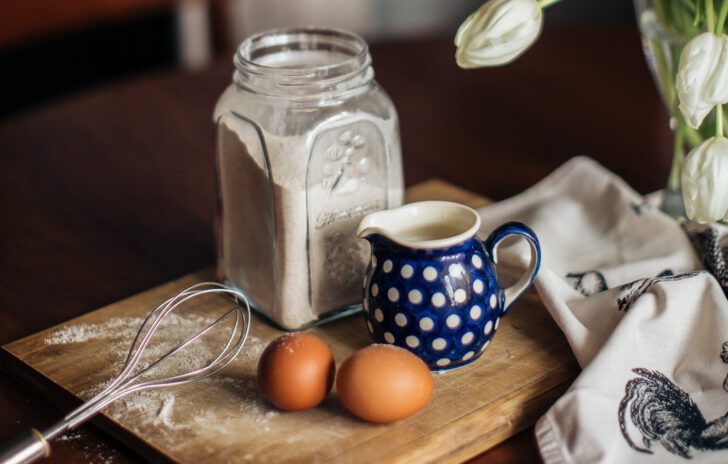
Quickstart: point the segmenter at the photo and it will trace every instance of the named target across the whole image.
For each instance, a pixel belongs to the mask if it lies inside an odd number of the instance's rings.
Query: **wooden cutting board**
[[[138,393],[122,400],[94,419],[95,424],[151,461],[200,462],[325,462],[350,463],[395,462],[458,462],[478,454],[533,424],[572,382],[579,370],[565,339],[534,293],[525,294],[502,321],[498,333],[481,359],[463,369],[435,376],[435,394],[428,407],[416,416],[394,424],[376,425],[363,422],[346,413],[333,392],[321,406],[304,412],[288,413],[277,411],[260,398],[255,379],[257,359],[268,342],[283,333],[257,316],[252,321],[251,336],[237,361],[213,378],[167,390]],[[23,381],[66,411],[88,398],[118,372],[130,342],[143,316],[164,300],[193,283],[215,279],[211,269],[189,275],[4,346],[0,352],[1,368]],[[352,351],[371,343],[362,317],[357,315],[309,330],[330,344],[338,366]],[[160,343],[170,343],[173,337],[198,326],[231,304],[227,300],[213,298],[188,305],[160,336]],[[434,179],[407,190],[407,200],[442,199],[479,207],[489,203],[486,199]],[[206,355],[210,347],[204,343],[190,347],[193,357]]]

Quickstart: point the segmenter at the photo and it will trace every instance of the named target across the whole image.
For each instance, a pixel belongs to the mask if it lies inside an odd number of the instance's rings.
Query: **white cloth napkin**
[[[706,463],[728,463],[728,275],[725,265],[728,249],[723,228],[705,226],[686,230],[629,187],[625,182],[588,158],[575,158],[521,195],[480,210],[483,221],[482,236],[504,221],[515,220],[531,225],[541,240],[542,268],[534,284],[551,315],[563,331],[583,371],[573,384],[536,425],[537,444],[546,463],[577,463],[684,462],[687,458]],[[512,272],[528,260],[528,249],[522,241],[500,250],[499,263],[506,265],[505,272]]]

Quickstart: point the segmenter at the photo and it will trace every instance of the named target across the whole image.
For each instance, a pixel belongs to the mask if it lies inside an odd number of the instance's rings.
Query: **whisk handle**
[[[25,464],[33,462],[50,455],[50,445],[42,433],[35,429],[31,430],[20,435],[0,448],[0,464]]]

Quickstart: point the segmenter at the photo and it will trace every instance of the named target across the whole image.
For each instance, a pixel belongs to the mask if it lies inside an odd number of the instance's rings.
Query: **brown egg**
[[[337,393],[341,401],[348,410],[359,418],[372,422],[385,423],[400,420],[414,414],[424,408],[430,400],[433,390],[433,381],[429,368],[419,357],[404,349],[391,345],[375,344],[357,351],[344,361],[339,370],[336,381]]]
[[[258,382],[264,397],[274,405],[282,410],[297,411],[307,409],[315,406],[322,402],[332,387],[335,371],[335,362],[328,345],[314,335],[301,333],[295,333],[279,337],[270,343],[261,356],[258,365]]]

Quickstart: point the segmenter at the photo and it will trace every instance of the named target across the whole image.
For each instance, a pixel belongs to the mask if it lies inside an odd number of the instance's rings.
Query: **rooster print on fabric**
[[[646,293],[652,286],[659,282],[676,281],[694,277],[705,271],[696,271],[683,274],[675,275],[670,270],[666,270],[656,277],[648,279],[643,279],[629,283],[620,287],[620,295],[617,300],[617,305],[620,311],[627,312],[639,297]]]
[[[668,451],[684,458],[692,458],[691,449],[706,451],[728,449],[728,413],[708,423],[698,407],[687,393],[660,372],[641,368],[632,369],[639,377],[633,378],[626,384],[625,395],[620,404],[618,414],[620,429],[629,446],[637,451],[651,454],[652,441],[657,441]],[[638,446],[628,434],[626,421],[628,415],[641,434],[644,447]]]
[[[588,271],[586,272],[573,272],[566,274],[566,279],[571,282],[572,286],[583,295],[587,297],[595,295],[608,289],[608,284],[603,274],[598,271]]]
[[[637,368],[632,371],[640,376],[628,381],[625,387],[625,395],[621,401],[618,412],[619,423],[621,432],[630,447],[640,452],[651,453],[652,442],[657,441],[668,451],[684,458],[691,458],[691,449],[706,451],[728,449],[728,413],[708,423],[690,396],[662,373],[642,368]],[[626,417],[631,417],[632,422],[641,434],[644,447],[636,445],[627,431]],[[722,344],[720,358],[723,363],[728,364],[728,341]],[[724,391],[728,392],[728,375],[723,384]]]
[[[638,376],[629,380],[625,386],[625,394],[618,407],[618,419],[621,433],[629,446],[639,452],[652,453],[653,442],[657,442],[672,454],[691,460],[693,451],[712,451],[728,449],[728,413],[711,421],[707,420],[690,395],[659,371],[636,367],[633,371]],[[707,230],[701,235],[692,233],[691,237],[697,248],[705,251],[701,255],[707,270],[717,278],[725,290],[726,286],[726,250],[720,248],[715,231]],[[696,271],[673,276],[671,272],[665,272],[655,278],[641,280],[622,286],[617,302],[618,308],[627,313],[635,301],[657,283],[691,278],[705,271]],[[629,419],[641,435],[641,447],[633,438],[626,427]],[[720,358],[723,363],[728,364],[728,341],[722,344]],[[723,390],[728,392],[728,375],[723,383]]]

